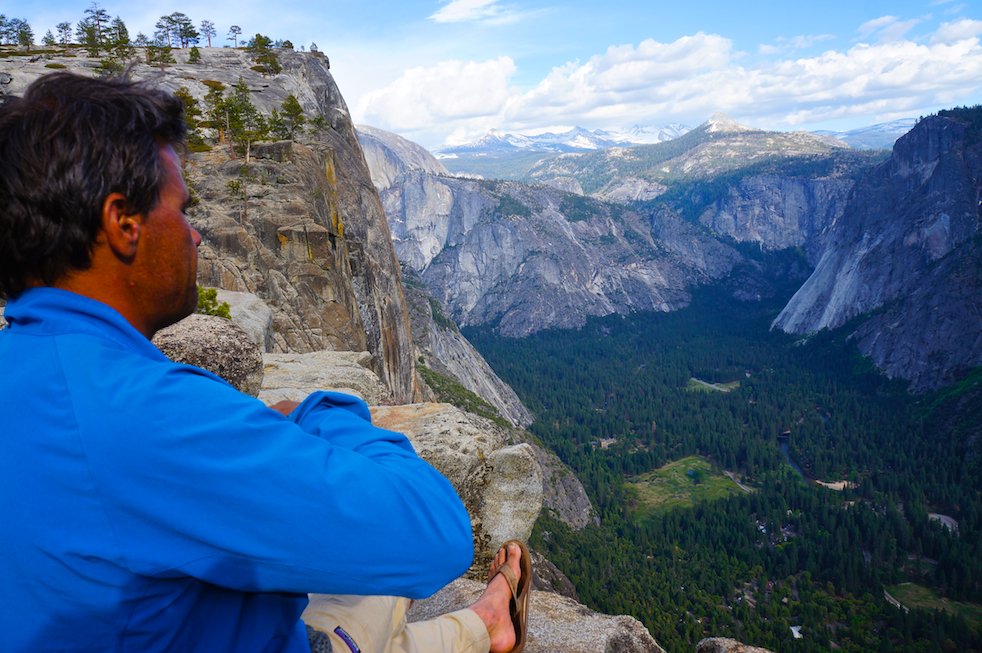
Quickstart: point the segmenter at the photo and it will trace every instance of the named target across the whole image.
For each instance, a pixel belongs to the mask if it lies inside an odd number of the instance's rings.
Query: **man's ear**
[[[106,196],[102,208],[102,226],[108,245],[115,254],[121,258],[127,260],[132,259],[136,253],[139,240],[142,234],[143,220],[142,214],[127,213],[127,201],[123,194],[115,192]]]

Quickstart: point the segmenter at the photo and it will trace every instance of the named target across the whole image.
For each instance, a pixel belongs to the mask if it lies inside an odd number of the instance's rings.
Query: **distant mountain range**
[[[905,118],[889,122],[876,124],[844,132],[824,131],[816,131],[815,134],[830,136],[838,139],[857,149],[891,149],[898,138],[902,136],[912,129],[917,122],[915,118]]]
[[[492,129],[481,138],[473,142],[439,149],[434,152],[437,159],[450,159],[469,154],[486,154],[517,151],[551,153],[583,152],[618,146],[630,146],[663,142],[678,137],[691,129],[678,123],[658,128],[638,125],[627,131],[590,130],[580,127],[557,133],[549,132],[533,135],[525,135]]]
[[[618,147],[627,148],[661,143],[675,139],[689,133],[693,129],[680,123],[660,127],[637,125],[627,130],[593,130],[577,127],[561,132],[551,132],[529,135],[492,129],[476,141],[437,149],[432,153],[451,173],[498,179],[527,180],[527,173],[544,161],[563,154],[592,152]],[[832,131],[814,131],[815,135],[833,138],[852,148],[868,150],[890,150],[895,141],[910,130],[917,122],[913,117],[842,132]],[[721,125],[721,129],[732,131],[736,123],[720,113],[712,117],[705,125]]]

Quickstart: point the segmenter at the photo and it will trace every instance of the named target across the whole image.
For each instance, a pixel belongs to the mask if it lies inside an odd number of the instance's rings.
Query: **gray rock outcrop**
[[[528,625],[528,639],[525,650],[530,653],[665,653],[639,620],[626,616],[613,616],[597,613],[569,598],[557,594],[533,590],[530,600],[531,610]],[[474,602],[485,587],[484,583],[464,578],[455,581],[430,598],[414,603],[407,616],[410,621],[418,621],[466,607]]]
[[[982,310],[982,245],[979,241],[982,188],[982,140],[971,134],[969,124],[954,117],[927,117],[896,143],[892,157],[859,181],[841,219],[832,226],[828,247],[811,276],[774,321],[774,328],[802,334],[840,326],[862,315],[853,335],[861,351],[890,376],[909,380],[913,391],[923,391],[953,381],[959,372],[982,363],[982,331],[979,327]]]
[[[242,329],[227,319],[209,315],[193,314],[179,322],[156,333],[152,341],[171,360],[207,369],[221,377],[243,392],[253,395],[258,393],[263,381],[263,363],[261,351]]]
[[[274,343],[273,320],[273,313],[268,304],[254,294],[217,289],[217,301],[227,303],[229,307],[232,321],[238,326],[265,352],[271,351]]]
[[[301,401],[314,390],[332,390],[357,395],[372,406],[389,401],[388,391],[370,367],[373,357],[367,352],[324,351],[304,353],[268,353],[263,356],[264,374],[262,389],[257,396],[268,405],[282,400]]]
[[[492,556],[502,542],[514,538],[527,540],[542,505],[542,473],[530,446],[526,444],[508,446],[509,434],[491,421],[464,412],[448,404],[417,404],[413,405],[373,407],[373,422],[382,427],[406,434],[419,454],[444,474],[457,490],[471,515],[475,542],[475,571],[486,570]]]
[[[700,641],[696,646],[695,653],[772,653],[770,650],[762,648],[747,645],[735,640],[728,638],[707,638]]]

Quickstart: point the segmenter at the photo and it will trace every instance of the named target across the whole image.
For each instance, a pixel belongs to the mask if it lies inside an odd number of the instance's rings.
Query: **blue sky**
[[[492,128],[529,133],[574,126],[613,129],[681,123],[694,127],[719,111],[747,125],[771,129],[847,129],[905,117],[918,117],[949,106],[982,103],[982,3],[959,0],[828,0],[824,3],[627,0],[350,0],[293,1],[213,0],[123,2],[106,0],[99,5],[125,21],[131,33],[151,33],[158,16],[180,10],[196,21],[213,20],[222,42],[230,25],[308,46],[313,42],[331,58],[332,70],[356,122],[391,130],[431,148],[476,138]],[[0,1],[0,14],[27,19],[38,37],[62,20],[77,22],[92,0]]]

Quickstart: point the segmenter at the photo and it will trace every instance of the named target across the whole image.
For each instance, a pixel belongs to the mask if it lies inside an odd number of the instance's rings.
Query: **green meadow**
[[[632,498],[632,512],[640,519],[679,508],[689,508],[700,502],[711,501],[742,492],[735,482],[726,476],[706,459],[701,456],[691,456],[669,463],[658,469],[638,476],[628,482],[628,488]]]

